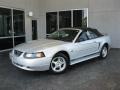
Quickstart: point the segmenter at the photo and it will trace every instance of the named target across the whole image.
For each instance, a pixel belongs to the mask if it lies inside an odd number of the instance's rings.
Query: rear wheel
[[[103,60],[104,59],[107,57],[108,53],[108,47],[104,45],[101,50],[100,56]]]
[[[65,71],[68,65],[68,57],[61,53],[59,53],[55,55],[52,60],[50,66],[50,70],[54,73],[61,73]]]

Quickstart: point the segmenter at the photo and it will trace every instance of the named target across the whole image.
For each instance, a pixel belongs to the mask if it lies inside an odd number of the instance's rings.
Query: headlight
[[[25,53],[24,56],[26,58],[32,59],[36,58],[40,58],[45,57],[44,53],[42,52],[39,52],[35,53]]]

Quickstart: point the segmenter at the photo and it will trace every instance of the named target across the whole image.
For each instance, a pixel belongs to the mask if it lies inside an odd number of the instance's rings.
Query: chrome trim
[[[75,26],[73,24],[73,10],[71,10],[71,27]]]
[[[59,12],[57,12],[57,28],[59,31]]]
[[[0,39],[2,39],[13,38],[13,36],[8,36],[10,37],[0,37]]]
[[[13,36],[16,37],[25,37],[25,35],[21,35],[19,36]]]
[[[11,24],[12,22],[11,26],[12,24],[12,34],[13,44],[13,48],[15,46],[14,33],[14,27],[13,14],[13,9],[11,9],[11,14],[12,20]]]
[[[10,49],[0,50],[0,54],[2,52],[4,52],[12,50],[12,48]]]

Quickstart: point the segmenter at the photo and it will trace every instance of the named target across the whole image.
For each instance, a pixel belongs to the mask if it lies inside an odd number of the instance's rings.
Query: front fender
[[[66,44],[65,46],[60,46],[49,48],[45,50],[44,51],[46,57],[48,57],[53,58],[55,55],[56,54],[59,52],[64,51],[69,55],[69,58],[71,58],[70,50],[68,46],[66,48]]]

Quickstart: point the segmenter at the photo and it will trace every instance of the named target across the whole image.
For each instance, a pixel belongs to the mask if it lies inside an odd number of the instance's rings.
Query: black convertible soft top
[[[103,34],[102,34],[96,29],[91,28],[87,27],[89,28],[79,28],[82,30],[87,31],[91,31],[98,35],[99,36],[103,36]]]
[[[91,31],[95,33],[96,34],[98,34],[96,35],[100,37],[104,35],[102,34],[96,29],[88,27],[85,28],[84,26],[84,28],[82,27],[83,28],[79,27],[72,28],[74,27],[71,28],[61,28],[64,29],[70,29],[74,30],[75,29],[79,29],[86,32],[89,31]]]

